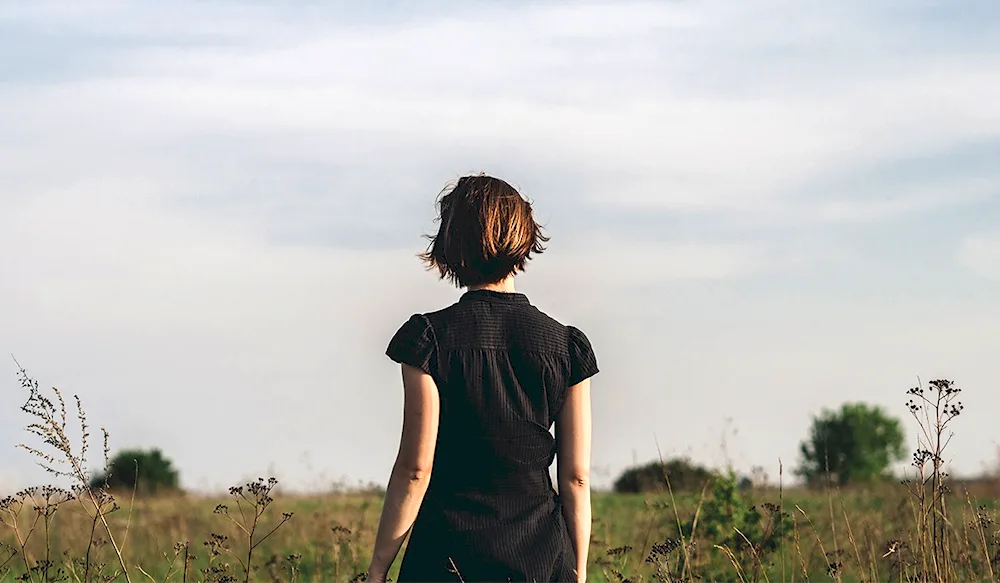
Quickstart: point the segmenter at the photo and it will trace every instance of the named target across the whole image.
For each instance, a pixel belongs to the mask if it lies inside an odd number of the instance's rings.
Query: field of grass
[[[844,491],[769,490],[725,493],[725,489],[702,493],[635,495],[595,493],[590,581],[706,580],[716,581],[917,581],[921,572],[943,572],[942,581],[993,581],[998,544],[995,523],[995,484],[978,483],[952,493],[947,510],[950,521],[937,541],[946,545],[947,568],[922,564],[935,553],[920,547],[918,503],[903,484]],[[214,498],[187,496],[139,498],[106,516],[132,581],[243,581],[249,543],[242,524],[251,524],[258,508],[253,495],[244,489],[250,504],[239,495]],[[382,502],[379,494],[337,494],[287,497],[273,492],[254,531],[254,581],[349,581],[359,576],[367,565]],[[122,572],[117,555],[104,529],[75,501],[64,501],[61,493],[50,491],[48,512],[42,490],[30,494],[41,510],[22,507],[17,531],[22,539],[35,526],[22,552],[10,520],[10,500],[2,537],[5,551],[0,551],[0,580],[14,580],[31,568],[29,580],[81,580],[88,569],[92,580],[111,580]],[[737,515],[759,512],[758,525]],[[783,534],[777,515],[788,525]],[[686,530],[682,542],[677,522]],[[85,564],[89,545],[90,567]]]
[[[957,481],[942,470],[947,423],[962,407],[950,402],[956,392],[946,380],[927,393],[910,391],[926,415],[921,422],[925,437],[916,451],[910,478],[861,487],[784,488],[777,486],[742,489],[732,471],[716,476],[697,491],[663,491],[646,494],[593,493],[594,512],[588,581],[616,583],[651,581],[862,581],[996,581],[1000,558],[1000,532],[995,522],[1000,480]],[[52,472],[56,482],[75,484],[68,490],[49,486],[29,489],[0,500],[0,581],[220,581],[363,581],[383,500],[380,493],[335,493],[307,496],[283,495],[275,481],[263,479],[234,487],[219,497],[187,495],[136,496],[133,492],[111,492],[89,481],[86,440],[76,444],[69,434],[89,435],[87,420],[79,401],[72,416],[60,392],[45,393],[24,373],[21,384],[31,395],[22,410],[33,419],[27,429],[41,444],[22,446]],[[389,577],[397,574],[399,559]]]

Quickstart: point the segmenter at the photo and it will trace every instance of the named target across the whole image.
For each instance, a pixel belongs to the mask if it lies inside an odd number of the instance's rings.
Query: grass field
[[[772,490],[737,492],[714,511],[711,492],[644,495],[595,493],[590,581],[650,580],[781,581],[915,581],[925,568],[921,563],[927,551],[919,549],[919,505],[904,485],[886,485],[880,488],[839,491]],[[211,498],[179,496],[135,500],[130,512],[124,507],[106,516],[133,581],[245,580],[241,562],[246,560],[248,535],[216,507],[223,503],[239,523],[241,513],[232,497]],[[255,581],[350,581],[366,569],[381,505],[379,494],[338,494],[307,496],[283,496],[270,492],[274,499],[264,510],[254,538],[263,541],[254,549]],[[111,577],[121,572],[117,556],[101,526],[74,501],[61,502],[52,513],[37,513],[26,507],[18,526],[23,536],[35,521],[35,530],[25,548],[27,555],[0,552],[1,575],[9,581],[25,574],[25,557],[29,566],[43,565],[31,573],[33,580],[81,579],[92,530],[97,546],[91,548],[91,579],[96,572]],[[948,509],[950,523],[944,531],[950,581],[994,580],[992,569],[999,548],[995,524],[995,484],[984,482],[955,488]],[[725,516],[748,512],[761,509],[760,528],[739,519],[727,523]],[[783,536],[775,536],[778,512],[785,513],[789,527]],[[19,545],[8,524],[0,540],[14,549]],[[679,539],[678,522],[685,526],[685,545]],[[287,512],[293,515],[268,537],[262,538],[284,520]],[[731,531],[734,527],[747,536],[748,541]],[[33,498],[41,502],[44,493],[38,491]]]
[[[996,581],[1000,558],[1000,534],[996,520],[1000,477],[958,482],[945,474],[943,449],[950,440],[945,428],[962,406],[951,401],[957,393],[947,381],[937,381],[933,391],[907,392],[923,405],[910,410],[926,413],[920,421],[925,437],[914,454],[909,478],[861,487],[782,488],[774,486],[742,489],[735,473],[721,472],[696,491],[665,490],[647,494],[593,493],[594,512],[588,580],[621,583],[647,581],[861,581]],[[263,479],[234,487],[219,497],[180,495],[145,497],[129,492],[111,492],[89,482],[86,441],[74,442],[70,434],[89,435],[87,419],[78,401],[74,417],[58,390],[48,396],[22,370],[22,385],[31,395],[22,410],[32,418],[27,430],[40,443],[23,447],[53,473],[58,483],[73,483],[69,490],[48,486],[28,489],[0,500],[0,581],[318,581],[341,582],[363,580],[383,500],[380,493],[334,493],[308,496],[282,495],[275,481]],[[109,450],[105,433],[104,454]]]

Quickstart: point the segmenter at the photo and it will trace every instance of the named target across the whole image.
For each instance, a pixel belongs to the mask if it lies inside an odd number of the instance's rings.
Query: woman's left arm
[[[401,364],[404,393],[404,409],[402,430],[398,454],[389,479],[367,580],[373,583],[383,582],[402,545],[403,540],[412,527],[427,490],[432,468],[439,421],[440,404],[438,388],[432,377],[422,370],[406,364]]]

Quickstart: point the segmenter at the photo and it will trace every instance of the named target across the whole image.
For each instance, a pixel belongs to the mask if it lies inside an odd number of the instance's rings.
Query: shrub
[[[677,458],[664,462],[656,461],[640,466],[626,469],[615,482],[613,486],[615,492],[626,493],[635,493],[658,492],[666,490],[667,479],[669,479],[671,489],[675,491],[697,491],[702,489],[708,481],[712,480],[715,475],[712,471],[685,458]]]
[[[689,536],[700,528],[702,538],[727,554],[732,564],[753,580],[757,580],[765,569],[770,567],[771,560],[782,544],[791,538],[794,528],[792,516],[777,504],[766,502],[756,505],[749,496],[740,492],[739,479],[731,469],[726,474],[716,478],[712,485],[710,497],[705,501],[698,524],[693,519],[682,526],[682,531]],[[720,569],[717,565],[704,570],[710,580],[724,580],[731,573],[726,569]]]
[[[120,490],[135,491],[142,494],[155,494],[179,491],[179,477],[170,460],[164,457],[160,449],[153,449],[148,451],[138,450],[127,450],[119,452],[109,461],[107,474],[95,476],[91,482],[92,486],[105,486],[112,490]]]

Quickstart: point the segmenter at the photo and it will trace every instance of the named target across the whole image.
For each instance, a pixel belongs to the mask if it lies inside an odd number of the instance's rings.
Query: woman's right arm
[[[562,503],[562,511],[566,521],[576,557],[577,581],[584,582],[586,578],[591,529],[590,470],[591,454],[591,414],[590,379],[569,387],[567,398],[556,420],[557,458],[557,474],[559,495]]]

